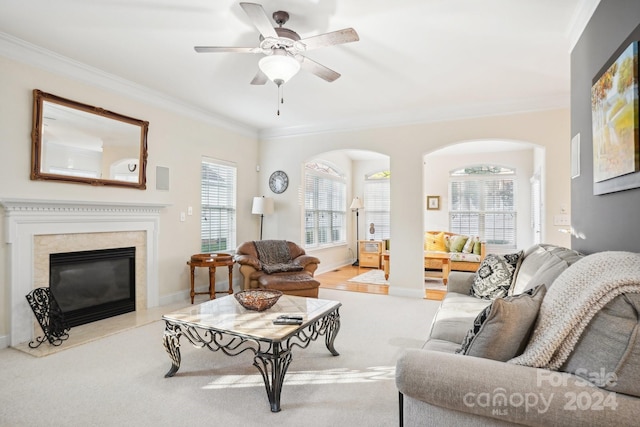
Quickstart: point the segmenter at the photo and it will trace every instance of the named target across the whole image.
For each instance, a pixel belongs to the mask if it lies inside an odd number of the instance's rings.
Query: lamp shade
[[[279,85],[285,83],[298,73],[301,67],[300,63],[294,58],[283,51],[282,54],[276,50],[273,54],[262,58],[259,62],[259,68],[270,80]]]
[[[261,197],[254,197],[252,207],[252,214],[264,215],[268,215],[274,213],[274,200],[263,196]]]
[[[355,210],[359,209],[363,209],[364,207],[362,200],[357,197],[355,197],[352,202],[350,206],[350,209]]]

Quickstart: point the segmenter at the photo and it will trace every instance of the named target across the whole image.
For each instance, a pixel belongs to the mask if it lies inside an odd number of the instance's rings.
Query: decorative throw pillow
[[[478,237],[474,244],[473,252],[472,253],[476,255],[481,255],[481,243]]]
[[[465,244],[462,250],[463,253],[472,253],[473,249],[474,246],[476,241],[476,237],[470,237]]]
[[[425,250],[430,251],[446,251],[445,244],[444,235],[444,231],[436,234],[427,232],[425,234]]]
[[[447,234],[446,233],[444,237],[445,247],[445,251],[447,252],[451,252],[450,250],[451,244],[451,240],[450,242],[451,236]]]
[[[473,282],[470,295],[484,299],[495,299],[507,295],[514,276],[522,260],[523,254],[523,250],[517,253],[502,255],[491,254],[487,255],[480,265]]]
[[[546,285],[541,285],[520,295],[496,299],[477,316],[472,327],[467,333],[460,349],[455,352],[466,355],[496,360],[505,362],[521,354],[524,350],[535,324],[540,306],[546,292]]]
[[[462,252],[462,250],[469,237],[464,235],[455,235],[450,237],[450,252]]]

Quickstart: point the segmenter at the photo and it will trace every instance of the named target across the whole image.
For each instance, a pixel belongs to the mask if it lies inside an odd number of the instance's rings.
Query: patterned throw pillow
[[[456,353],[502,361],[506,361],[521,354],[525,348],[535,324],[540,306],[546,292],[546,285],[540,285],[516,296],[499,298],[494,301],[479,314],[474,321],[473,327],[467,333],[460,348]]]
[[[482,262],[476,274],[470,293],[473,296],[484,299],[495,299],[507,295],[513,279],[522,260],[523,255],[523,251],[519,251],[521,252],[505,255],[488,254]]]
[[[465,244],[462,250],[463,253],[468,253],[466,254],[472,253],[476,241],[476,237],[470,237]]]

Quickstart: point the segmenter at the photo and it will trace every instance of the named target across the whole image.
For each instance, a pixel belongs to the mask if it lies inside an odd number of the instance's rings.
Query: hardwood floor
[[[316,275],[315,279],[321,283],[321,288],[333,289],[367,293],[388,295],[388,285],[379,285],[354,282],[349,282],[348,280],[371,269],[368,268],[361,268],[348,265],[325,273]]]
[[[388,295],[389,285],[378,285],[365,283],[349,282],[348,280],[371,269],[368,268],[361,268],[348,265],[325,273],[316,275],[315,279],[321,282],[321,288],[333,289],[357,292],[377,294]],[[430,275],[425,273],[425,299],[436,300],[442,300],[446,294],[446,286],[444,286],[441,279],[436,277],[427,277]]]

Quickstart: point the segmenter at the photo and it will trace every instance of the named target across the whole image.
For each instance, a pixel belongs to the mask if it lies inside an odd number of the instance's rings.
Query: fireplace
[[[76,326],[134,311],[136,307],[135,296],[135,247],[125,247],[112,249],[55,253],[50,254],[49,272],[51,292],[60,306],[66,320],[70,327]]]
[[[0,347],[29,342],[43,334],[24,296],[34,289],[49,286],[50,278],[50,254],[79,251],[86,251],[135,246],[136,294],[135,304],[136,310],[142,310],[160,305],[158,266],[160,210],[168,205],[154,203],[96,202],[46,200],[0,199],[0,204],[4,210],[4,240],[8,253],[8,278],[10,290],[10,337],[0,336]]]

